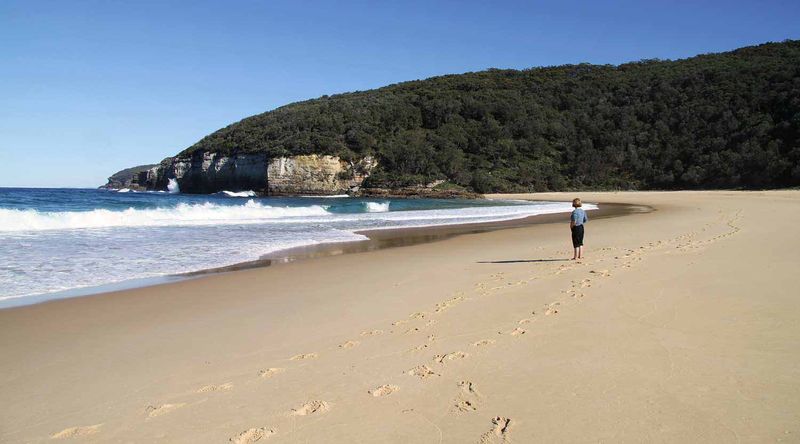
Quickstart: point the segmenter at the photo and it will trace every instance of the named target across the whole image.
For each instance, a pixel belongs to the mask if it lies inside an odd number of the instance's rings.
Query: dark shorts
[[[571,228],[573,247],[576,248],[583,246],[584,236],[584,225],[578,225]]]

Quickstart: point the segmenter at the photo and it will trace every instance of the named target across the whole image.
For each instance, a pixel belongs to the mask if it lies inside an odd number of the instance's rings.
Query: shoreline
[[[793,352],[800,338],[797,260],[784,245],[800,242],[791,222],[800,214],[800,191],[769,192],[579,193],[583,201],[651,206],[653,211],[618,217],[589,217],[586,259],[573,262],[565,220],[452,236],[438,241],[295,261],[279,267],[260,267],[156,286],[0,310],[0,435],[0,441],[42,443],[63,437],[92,442],[222,443],[264,434],[260,442],[589,442],[776,442],[800,435],[800,357]],[[565,201],[570,195],[549,193],[522,197]]]
[[[566,213],[551,213],[497,221],[456,224],[448,224],[414,227],[365,229],[352,232],[368,238],[363,240],[339,242],[328,242],[278,250],[262,255],[259,259],[222,266],[182,273],[131,279],[94,286],[74,288],[43,294],[23,296],[0,300],[0,310],[4,310],[68,299],[103,295],[121,291],[141,289],[226,273],[272,266],[317,258],[372,251],[388,248],[400,247],[444,240],[456,236],[563,221]],[[654,211],[649,206],[612,203],[605,203],[589,213],[592,218],[619,217],[627,214]],[[541,200],[551,202],[563,202],[558,200]]]

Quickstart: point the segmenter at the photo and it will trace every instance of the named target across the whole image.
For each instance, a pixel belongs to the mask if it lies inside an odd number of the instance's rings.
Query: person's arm
[[[583,215],[583,223],[589,222],[588,221],[588,217],[586,212],[584,210]]]
[[[574,210],[570,217],[570,228],[574,228],[576,222],[575,219],[575,213]]]

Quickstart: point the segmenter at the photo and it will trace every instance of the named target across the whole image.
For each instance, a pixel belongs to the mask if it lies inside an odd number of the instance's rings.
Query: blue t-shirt
[[[575,226],[582,225],[588,221],[585,211],[581,208],[576,208],[571,215],[571,221],[573,221]]]

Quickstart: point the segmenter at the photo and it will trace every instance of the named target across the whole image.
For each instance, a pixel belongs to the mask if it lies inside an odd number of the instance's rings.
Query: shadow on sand
[[[500,264],[523,263],[529,263],[548,262],[552,262],[569,261],[570,259],[563,258],[565,259],[528,259],[512,260],[490,261],[479,261],[476,263],[487,264]]]

